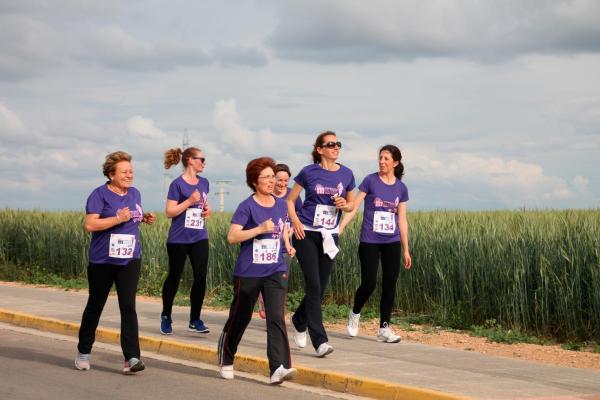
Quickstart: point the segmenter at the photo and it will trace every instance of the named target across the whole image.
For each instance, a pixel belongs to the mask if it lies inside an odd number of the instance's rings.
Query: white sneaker
[[[234,372],[233,365],[228,365],[226,366],[221,366],[220,370],[220,374],[223,379],[231,380],[234,379]]]
[[[386,321],[383,327],[378,329],[377,337],[377,341],[381,342],[392,343],[396,343],[401,341],[401,338],[398,334],[397,336],[388,325]]]
[[[359,326],[360,314],[354,314],[352,310],[350,310],[348,319],[347,330],[350,336],[355,338],[358,334],[359,330]]]
[[[90,354],[83,354],[78,352],[74,362],[75,364],[75,368],[79,370],[90,370]]]
[[[326,342],[319,345],[319,346],[316,350],[317,356],[319,357],[323,357],[333,352],[334,351],[333,347]]]
[[[296,330],[295,334],[293,335],[293,339],[296,345],[300,348],[305,348],[307,343],[307,333],[306,331],[300,332]]]
[[[293,379],[296,375],[298,371],[294,368],[285,369],[281,364],[273,373],[270,378],[270,384],[280,384],[284,381]]]

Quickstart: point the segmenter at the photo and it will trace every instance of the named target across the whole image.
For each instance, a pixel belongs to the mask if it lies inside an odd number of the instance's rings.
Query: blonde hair
[[[122,151],[117,151],[108,154],[105,158],[105,161],[102,166],[104,176],[110,179],[110,174],[115,172],[116,168],[116,164],[123,161],[131,162],[132,156],[126,152]]]
[[[164,156],[164,168],[168,169],[174,165],[177,165],[181,161],[184,168],[188,166],[188,159],[198,152],[201,152],[201,149],[194,147],[189,147],[182,151],[181,148],[173,148],[165,151]]]

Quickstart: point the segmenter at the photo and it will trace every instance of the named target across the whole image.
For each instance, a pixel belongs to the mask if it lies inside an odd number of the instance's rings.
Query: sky
[[[453,209],[457,210],[600,208],[600,2],[593,0],[542,1],[538,0],[423,0],[270,1],[266,0],[172,1],[0,0],[0,207],[51,210],[83,210],[88,193],[105,181],[100,168],[107,153],[122,149],[133,155],[134,185],[141,191],[144,209],[163,210],[168,183],[182,173],[181,166],[163,170],[163,151],[182,146],[184,137],[204,151],[207,161],[203,175],[211,181],[210,203],[218,210],[219,180],[232,181],[224,186],[226,210],[232,210],[250,193],[245,184],[245,166],[250,159],[266,155],[289,165],[294,175],[309,162],[315,136],[326,130],[335,131],[343,145],[339,162],[353,169],[357,186],[367,174],[377,171],[378,148],[393,143],[401,149],[410,199],[407,207],[414,210]]]

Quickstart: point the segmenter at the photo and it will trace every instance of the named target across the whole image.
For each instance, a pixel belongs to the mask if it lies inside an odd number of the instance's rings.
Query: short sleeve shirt
[[[89,262],[97,264],[103,264],[126,265],[133,259],[141,259],[141,250],[139,232],[139,225],[143,218],[143,210],[141,204],[141,196],[139,191],[135,187],[130,187],[124,196],[119,195],[109,190],[106,183],[92,191],[87,200],[86,207],[86,214],[99,214],[101,218],[114,217],[119,209],[128,207],[130,211],[131,217],[129,221],[121,223],[108,229],[101,231],[93,232],[89,249]],[[117,236],[113,236],[111,241],[111,235],[132,235],[135,241],[131,257],[125,258],[111,257],[110,247],[116,244]]]

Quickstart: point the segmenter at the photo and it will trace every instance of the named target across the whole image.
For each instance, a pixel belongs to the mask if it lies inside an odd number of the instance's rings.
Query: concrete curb
[[[408,400],[458,400],[469,399],[462,396],[383,381],[330,371],[294,365],[298,372],[295,383],[318,387],[344,393],[381,399]],[[213,348],[146,336],[140,336],[140,346],[142,350],[187,360],[197,361],[217,365],[217,351]],[[78,336],[79,324],[7,310],[0,308],[0,322],[4,322],[18,326],[71,336]],[[237,353],[235,360],[235,370],[268,376],[269,372],[267,359]],[[96,340],[100,342],[120,345],[120,333],[114,329],[98,328],[96,332]]]

